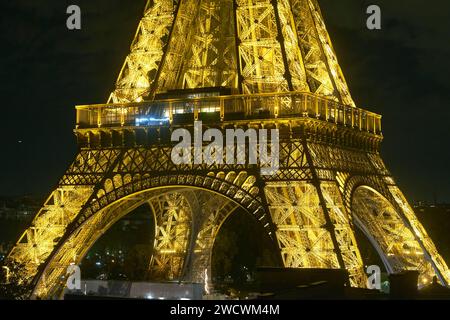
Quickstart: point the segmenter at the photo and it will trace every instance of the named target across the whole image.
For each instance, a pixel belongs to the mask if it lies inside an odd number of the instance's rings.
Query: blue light
[[[169,122],[169,118],[161,118],[147,117],[143,117],[141,118],[136,118],[135,120],[136,126],[147,125],[152,125],[159,124],[161,125],[166,122]]]

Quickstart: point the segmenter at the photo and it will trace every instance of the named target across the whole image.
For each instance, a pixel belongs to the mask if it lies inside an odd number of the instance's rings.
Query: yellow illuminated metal
[[[35,280],[34,297],[48,298],[60,295],[67,266],[80,262],[91,246],[119,219],[144,203],[150,204],[156,223],[153,256],[149,264],[149,274],[158,279],[202,282],[211,276],[211,254],[215,239],[224,221],[239,207],[252,214],[279,249],[280,262],[286,267],[305,268],[345,268],[349,273],[351,286],[365,287],[366,279],[363,263],[354,234],[355,227],[360,227],[381,255],[389,273],[415,269],[420,272],[420,284],[426,284],[437,274],[442,283],[450,283],[449,269],[401,192],[380,157],[381,116],[355,106],[335,54],[316,0],[153,0],[148,3],[122,70],[107,104],[78,106],[76,133],[80,150],[75,159],[39,212],[8,255],[7,262],[18,262],[25,266],[18,274],[21,283]],[[257,166],[222,164],[175,165],[171,160],[171,146],[163,141],[162,128],[176,125],[176,116],[185,113],[197,118],[206,112],[220,113],[220,119],[210,125],[221,130],[228,128],[278,128],[280,132],[280,170],[272,176],[260,176]],[[226,86],[232,95],[157,100],[157,94],[171,90]],[[156,125],[140,125],[142,117],[155,117]],[[236,113],[240,119],[229,120]],[[183,125],[191,128],[193,123]]]
[[[109,101],[114,103],[142,101],[145,96],[174,89],[206,87],[231,87],[242,93],[284,92],[291,91],[307,91],[328,97],[347,105],[355,106],[340,68],[316,1],[304,0],[279,0],[275,6],[270,0],[239,0],[234,4],[232,0],[156,0],[149,1],[131,46],[131,52],[127,57]]]

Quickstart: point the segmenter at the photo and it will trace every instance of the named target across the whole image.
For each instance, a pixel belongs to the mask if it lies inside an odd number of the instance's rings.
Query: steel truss
[[[122,217],[144,203],[149,203],[155,218],[156,232],[152,259],[149,263],[149,272],[154,278],[200,281],[210,272],[212,248],[221,225],[238,207],[253,215],[279,249],[280,262],[286,267],[307,268],[343,268],[349,271],[349,285],[363,287],[366,281],[362,260],[354,234],[355,227],[360,227],[378,250],[389,272],[419,269],[421,284],[429,283],[435,274],[443,284],[450,284],[449,269],[399,189],[380,157],[379,150],[382,139],[380,118],[355,107],[340,68],[316,0],[179,0],[153,0],[148,3],[131,48],[109,102],[136,102],[169,90],[206,87],[229,87],[237,99],[217,99],[213,109],[221,111],[221,119],[207,125],[223,131],[229,128],[278,128],[280,133],[280,169],[271,176],[260,175],[261,164],[191,164],[175,165],[171,160],[172,146],[164,134],[180,126],[172,122],[165,127],[144,127],[126,122],[127,112],[140,111],[136,104],[109,104],[100,108],[90,107],[84,114],[86,124],[99,124],[76,129],[80,149],[75,159],[39,212],[8,255],[7,263],[18,263],[24,267],[18,273],[19,282],[33,282],[35,297],[47,298],[57,296],[64,283],[67,267],[72,263],[79,263],[96,240]],[[254,113],[239,109],[240,120],[227,120],[224,115],[232,114],[240,98],[247,109],[262,106],[269,110],[270,117],[255,118]],[[198,100],[194,99],[176,103],[197,106],[191,119],[198,118]],[[311,92],[305,95],[285,95],[275,98],[280,92]],[[172,112],[171,99],[163,103]],[[182,125],[192,131],[193,123]],[[237,148],[246,157],[246,150]]]
[[[125,62],[109,100],[114,103],[142,101],[146,96],[175,89],[207,87],[230,87],[241,93],[254,93],[300,91],[311,92],[332,98],[346,105],[355,106],[340,68],[319,9],[317,2],[309,0],[282,0],[278,1],[262,0],[155,0],[148,3]]]
[[[53,195],[62,190],[72,190],[71,204],[62,207],[58,200],[47,202],[33,223],[12,251],[8,259],[29,263],[30,268],[23,269],[23,280],[36,280],[36,295],[46,297],[57,291],[69,263],[79,263],[90,246],[118,219],[143,203],[150,203],[155,216],[156,233],[153,257],[149,269],[155,278],[202,281],[205,269],[210,272],[211,249],[222,222],[239,206],[255,216],[265,228],[267,233],[278,245],[283,264],[287,267],[312,268],[344,268],[349,271],[351,286],[365,286],[365,277],[362,261],[354,235],[355,225],[361,228],[385,256],[386,268],[391,272],[417,268],[421,273],[421,283],[429,282],[436,273],[444,283],[449,281],[448,268],[401,194],[377,153],[369,150],[359,150],[296,135],[292,133],[289,139],[282,139],[280,146],[280,169],[274,176],[260,176],[259,171],[247,165],[200,165],[178,168],[170,160],[169,152],[163,147],[140,148],[109,150],[82,150],[61,180],[60,185]],[[38,229],[45,238],[34,238],[27,236]]]

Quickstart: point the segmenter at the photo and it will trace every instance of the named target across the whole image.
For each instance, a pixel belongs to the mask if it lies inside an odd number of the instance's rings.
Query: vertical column
[[[194,282],[204,282],[206,273],[211,280],[212,276],[211,262],[214,243],[221,226],[230,214],[232,214],[238,207],[238,205],[224,197],[213,194],[209,192],[201,192],[196,195],[201,210],[197,212],[199,218],[196,218],[198,227],[195,237],[191,246],[190,258],[184,275],[182,280]]]
[[[351,223],[351,218],[344,206],[341,194],[337,185],[335,182],[326,182],[322,181],[320,185],[321,190],[331,222],[334,226],[334,233],[341,253],[345,268],[349,272],[350,284],[357,287],[366,287],[366,276],[364,269],[362,258],[359,251]]]
[[[241,66],[242,84],[244,94],[253,93],[289,91],[289,85],[285,76],[285,62],[281,47],[278,27],[274,7],[270,0],[237,0],[235,5],[236,15],[237,34],[239,43],[238,52],[239,65]]]
[[[142,96],[149,92],[151,86],[159,71],[163,55],[167,47],[168,35],[173,27],[176,11],[178,1],[168,0],[154,0],[147,3],[144,16],[140,22],[134,39],[131,46],[131,51],[126,59],[116,82],[116,88],[111,94],[108,102],[118,103],[125,102],[132,102],[140,100]]]
[[[300,268],[340,268],[340,266],[331,234],[326,227],[326,218],[319,197],[317,190],[314,185],[306,181],[284,182],[267,182],[264,190],[272,220],[276,227],[276,234],[283,261],[285,267]]]
[[[324,159],[320,159],[321,155],[328,155],[327,150],[316,150],[323,147],[317,144],[314,153],[309,150],[309,146],[305,137],[303,141],[306,158],[311,168],[312,178],[312,183],[315,187],[318,193],[320,204],[323,210],[326,222],[324,226],[330,233],[333,244],[339,263],[339,267],[348,270],[349,274],[349,282],[351,286],[366,287],[366,276],[363,269],[363,263],[356,242],[350,222],[350,218],[348,213],[345,209],[337,183],[320,179],[317,171],[331,170],[330,165],[327,161],[324,168]]]
[[[190,205],[182,193],[174,191],[153,199],[149,203],[155,215],[156,224],[154,250],[149,269],[151,278],[161,280],[171,280],[178,279],[181,275],[188,247],[188,241],[191,230],[192,213]]]

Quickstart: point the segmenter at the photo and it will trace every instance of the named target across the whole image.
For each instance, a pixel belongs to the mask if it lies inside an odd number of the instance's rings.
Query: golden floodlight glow
[[[332,45],[316,0],[153,0],[148,2],[115,87],[106,104],[76,107],[77,122],[75,132],[79,149],[74,161],[5,259],[8,264],[17,263],[22,267],[10,277],[19,283],[35,283],[32,297],[55,298],[61,294],[67,267],[72,263],[79,264],[92,245],[119,219],[143,204],[149,204],[156,223],[152,257],[148,262],[148,274],[152,279],[202,282],[211,277],[211,259],[214,242],[224,221],[239,208],[252,215],[273,242],[280,264],[288,268],[312,268],[347,269],[351,286],[365,287],[367,278],[355,234],[358,226],[376,249],[390,274],[412,269],[420,272],[419,284],[428,283],[436,275],[445,286],[450,283],[450,271],[380,157],[380,145],[383,139],[380,115],[357,107],[352,98]],[[260,175],[260,164],[174,164],[171,158],[172,145],[167,134],[176,127],[193,130],[194,120],[204,120],[205,126],[224,131],[228,128],[275,128],[279,130],[279,170],[271,176]],[[236,148],[238,155],[245,155],[246,148]]]

